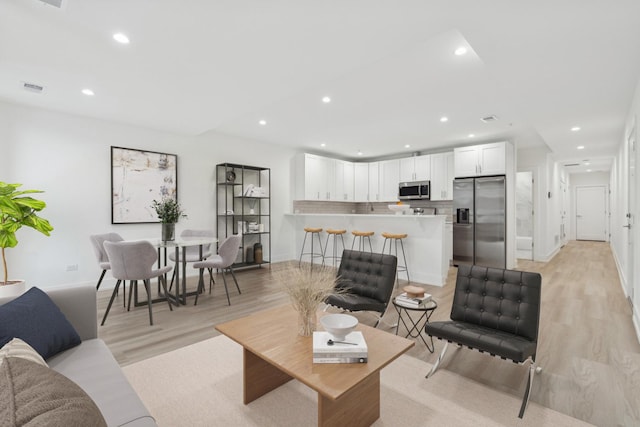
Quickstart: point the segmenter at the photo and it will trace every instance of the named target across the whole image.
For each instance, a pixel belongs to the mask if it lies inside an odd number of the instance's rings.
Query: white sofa
[[[82,341],[80,345],[62,352],[46,360],[49,367],[67,377],[81,387],[93,400],[100,410],[108,426],[153,426],[157,425],[127,380],[117,362],[104,342],[97,335],[97,307],[95,286],[91,285],[43,289],[60,309],[78,333]],[[6,303],[14,297],[0,298],[0,306]]]

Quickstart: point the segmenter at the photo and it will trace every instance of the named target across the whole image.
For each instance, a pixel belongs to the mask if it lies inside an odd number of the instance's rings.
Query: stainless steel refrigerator
[[[453,264],[475,264],[490,267],[506,268],[506,183],[504,175],[490,177],[468,178],[455,179],[453,189]]]

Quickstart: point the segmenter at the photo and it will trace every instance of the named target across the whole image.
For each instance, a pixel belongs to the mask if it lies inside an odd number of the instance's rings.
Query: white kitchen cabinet
[[[430,180],[432,175],[431,166],[431,155],[422,155],[420,156],[414,156],[400,159],[400,182],[417,181]]]
[[[305,154],[305,171],[304,176],[305,200],[330,200],[332,188],[334,182],[333,159],[323,157],[310,154]]]
[[[394,202],[398,200],[398,185],[400,181],[400,162],[398,159],[377,162],[379,173],[378,179],[379,183],[379,196],[378,201],[390,201]]]
[[[335,160],[330,158],[305,153],[296,156],[296,173],[295,196],[297,200],[330,200],[334,197],[336,177],[335,166]]]
[[[430,200],[438,201],[441,200],[452,200],[453,194],[454,166],[454,152],[431,154],[431,171],[430,188],[431,194]]]
[[[498,142],[494,143],[455,148],[454,151],[454,157],[455,177],[466,177],[496,175],[501,175],[506,173],[506,142]]]
[[[379,162],[372,162],[368,164],[368,192],[367,201],[376,202],[380,200],[379,179]]]
[[[341,201],[354,201],[354,164],[351,162],[340,160],[334,160],[335,182],[335,187],[332,193],[332,200]]]
[[[360,162],[353,164],[354,168],[354,196],[353,200],[356,202],[364,202],[368,201],[369,187],[369,164]]]

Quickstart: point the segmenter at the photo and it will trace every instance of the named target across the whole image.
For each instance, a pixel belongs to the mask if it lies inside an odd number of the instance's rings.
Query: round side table
[[[434,348],[433,337],[430,337],[430,345],[426,340],[422,333],[426,324],[438,305],[436,301],[432,300],[423,305],[417,306],[407,305],[397,302],[395,298],[393,300],[393,304],[398,314],[398,322],[396,325],[396,335],[398,334],[399,324],[402,323],[407,331],[408,331],[404,338],[420,338],[424,343],[428,350],[432,353],[434,352]],[[420,316],[416,319],[411,316],[410,312],[419,312]],[[405,321],[405,316],[408,321]]]

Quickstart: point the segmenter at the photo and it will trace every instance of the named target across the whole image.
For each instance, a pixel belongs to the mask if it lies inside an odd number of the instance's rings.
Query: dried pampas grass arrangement
[[[292,306],[299,313],[298,331],[300,335],[307,336],[311,335],[316,328],[317,311],[321,303],[330,295],[343,292],[335,287],[337,280],[335,269],[329,267],[309,266],[303,266],[299,268],[293,268],[281,271],[276,273],[276,277],[283,289],[289,296]]]

